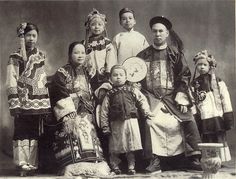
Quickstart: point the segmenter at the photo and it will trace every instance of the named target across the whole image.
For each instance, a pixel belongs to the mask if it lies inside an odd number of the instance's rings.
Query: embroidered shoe
[[[136,173],[137,172],[133,169],[129,169],[128,171],[128,175],[135,175]]]
[[[157,156],[154,155],[150,162],[149,166],[146,168],[146,173],[154,174],[161,173],[160,161]]]
[[[29,165],[30,170],[36,170],[38,168],[34,166],[32,166],[34,165]]]
[[[113,169],[113,171],[116,175],[120,175],[121,174],[121,170],[119,169]]]
[[[21,168],[23,171],[30,171],[31,170],[29,166],[30,165],[24,164],[26,165],[22,165]]]

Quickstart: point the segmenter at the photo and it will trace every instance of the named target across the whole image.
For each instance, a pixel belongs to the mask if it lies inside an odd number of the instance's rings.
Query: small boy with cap
[[[122,64],[126,59],[130,57],[135,56],[141,51],[149,46],[149,45],[145,37],[140,33],[134,30],[134,27],[136,23],[134,11],[128,8],[124,8],[120,10],[119,14],[120,24],[124,29],[126,31],[118,33],[113,39],[113,45],[117,54],[117,56],[118,64]]]
[[[144,132],[144,136],[150,132],[151,137],[151,141],[144,151],[149,151],[149,155],[145,156],[151,158],[150,164],[146,169],[147,172],[160,172],[160,162],[159,158],[170,158],[173,156],[179,156],[184,153],[189,160],[189,168],[197,170],[201,170],[199,159],[201,154],[197,145],[197,144],[201,142],[199,132],[196,123],[190,110],[191,105],[192,106],[188,91],[190,91],[188,87],[191,76],[191,74],[183,54],[183,44],[181,40],[172,28],[172,23],[166,18],[162,16],[156,16],[151,19],[149,23],[153,36],[153,44],[144,50],[140,52],[137,56],[143,59],[146,63],[148,70],[146,78],[141,82],[143,93],[147,96],[153,113],[155,117],[150,128]],[[170,44],[167,44],[168,38],[170,35]],[[176,167],[177,163],[172,166]]]

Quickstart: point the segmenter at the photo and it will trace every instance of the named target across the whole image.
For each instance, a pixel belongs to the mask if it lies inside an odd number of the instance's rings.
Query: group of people
[[[27,172],[38,170],[38,141],[43,131],[44,122],[49,118],[54,118],[56,122],[52,143],[52,149],[62,174],[98,174],[102,172],[109,175],[110,171],[119,175],[123,172],[120,164],[123,154],[127,159],[127,173],[131,175],[135,174],[137,160],[144,161],[143,168],[148,173],[162,172],[162,160],[184,155],[190,169],[201,170],[200,161],[201,153],[198,147],[198,143],[205,142],[224,143],[224,147],[221,150],[221,161],[230,161],[230,154],[226,139],[226,131],[232,129],[234,120],[232,107],[229,94],[224,81],[215,76],[216,60],[206,50],[199,53],[193,58],[196,68],[191,82],[191,73],[183,53],[183,43],[172,27],[172,23],[166,18],[162,16],[153,17],[149,23],[154,42],[150,46],[145,37],[133,29],[136,23],[134,11],[128,8],[122,8],[119,13],[120,25],[124,28],[124,32],[117,34],[112,41],[106,37],[106,26],[107,20],[105,15],[94,9],[88,16],[85,24],[86,30],[85,40],[71,43],[69,47],[67,64],[56,71],[52,78],[49,90],[47,83],[47,76],[44,69],[45,61],[45,54],[36,47],[39,31],[38,27],[31,23],[23,23],[18,27],[17,31],[21,44],[19,50],[11,54],[7,69],[7,88],[10,113],[14,118],[14,127],[13,146],[14,162],[20,171]],[[127,80],[127,69],[122,65],[129,57],[137,56],[143,60],[147,70],[145,78],[138,82],[131,82]]]

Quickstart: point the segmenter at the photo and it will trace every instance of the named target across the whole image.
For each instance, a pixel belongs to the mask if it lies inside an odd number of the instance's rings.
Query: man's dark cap
[[[157,23],[160,23],[166,26],[166,27],[169,31],[172,27],[172,24],[168,19],[163,16],[155,16],[157,17],[153,17],[150,21],[149,24],[151,29],[153,25]]]

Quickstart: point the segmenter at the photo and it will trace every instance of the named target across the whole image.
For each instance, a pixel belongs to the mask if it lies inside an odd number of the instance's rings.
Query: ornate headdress
[[[24,61],[27,61],[26,50],[25,45],[25,41],[24,36],[26,32],[27,23],[25,22],[21,23],[17,28],[17,35],[20,39],[20,54],[21,54]]]
[[[107,37],[107,31],[105,25],[107,22],[107,20],[105,14],[103,14],[99,13],[99,11],[93,8],[93,10],[88,14],[87,19],[85,23],[86,30],[85,39],[85,47],[87,52],[88,48],[87,50],[89,38],[90,31],[90,27],[89,27],[91,22],[96,18],[100,18],[104,23],[104,36]]]
[[[88,14],[87,19],[85,23],[86,29],[89,29],[89,26],[93,19],[98,18],[100,18],[104,23],[105,25],[107,22],[105,14],[103,14],[99,13],[99,11],[93,8],[93,10]]]
[[[210,54],[209,54],[207,50],[203,50],[203,51],[197,53],[194,58],[193,60],[195,63],[196,65],[199,59],[206,59],[208,62],[211,68],[215,68],[217,65],[215,58]]]
[[[217,64],[215,58],[210,54],[209,54],[207,50],[203,50],[203,51],[197,53],[194,58],[193,60],[195,63],[197,68],[197,64],[200,59],[206,59],[208,62],[210,67],[211,79],[211,87],[213,91],[214,96],[217,109],[219,110],[223,110],[222,103],[221,95],[220,94],[220,90],[219,86],[218,81],[215,74],[215,69]],[[195,70],[194,74],[193,79],[195,79],[196,73],[196,67]]]

